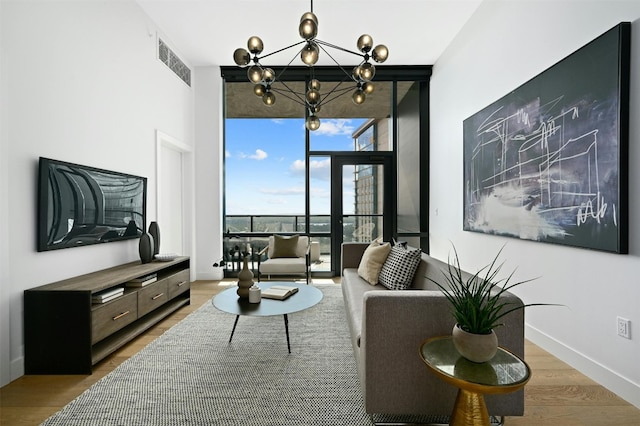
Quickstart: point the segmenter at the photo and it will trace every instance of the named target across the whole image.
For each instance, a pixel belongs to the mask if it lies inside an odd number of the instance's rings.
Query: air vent
[[[182,80],[189,86],[191,86],[191,71],[169,47],[162,39],[158,38],[158,58],[178,76]]]

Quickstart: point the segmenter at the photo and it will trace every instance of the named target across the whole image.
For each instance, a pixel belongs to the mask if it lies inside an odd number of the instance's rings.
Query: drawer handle
[[[160,293],[152,297],[152,300],[155,300],[163,296],[164,294],[165,293]]]
[[[186,285],[186,281],[181,281],[183,282],[178,283],[177,286],[180,287],[184,285],[185,283]]]
[[[130,311],[126,311],[112,318],[113,321],[115,321],[122,318],[130,313]]]

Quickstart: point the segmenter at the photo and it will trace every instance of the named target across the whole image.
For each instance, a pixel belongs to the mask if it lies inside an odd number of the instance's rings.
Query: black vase
[[[154,241],[152,236],[148,232],[141,235],[139,242],[139,253],[142,264],[149,263],[153,260],[154,254]]]
[[[153,251],[153,255],[159,254],[160,244],[160,232],[158,224],[154,221],[152,221],[149,226],[148,232],[153,238],[154,246]]]

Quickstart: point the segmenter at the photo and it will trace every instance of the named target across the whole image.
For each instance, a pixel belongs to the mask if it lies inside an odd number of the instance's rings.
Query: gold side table
[[[426,339],[420,347],[420,356],[430,370],[443,380],[455,386],[459,389],[450,422],[451,426],[490,426],[489,417],[483,394],[501,394],[513,392],[522,388],[530,378],[530,370],[527,364],[521,358],[500,347],[493,359],[484,363],[475,363],[463,358],[455,348],[450,336]]]

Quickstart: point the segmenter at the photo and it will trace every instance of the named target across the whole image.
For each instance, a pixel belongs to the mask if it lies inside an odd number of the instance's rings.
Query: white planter
[[[491,334],[477,334],[469,333],[462,330],[457,324],[453,327],[452,338],[454,345],[463,357],[473,362],[480,363],[486,362],[494,357],[497,351],[498,345],[497,337],[493,329]]]

